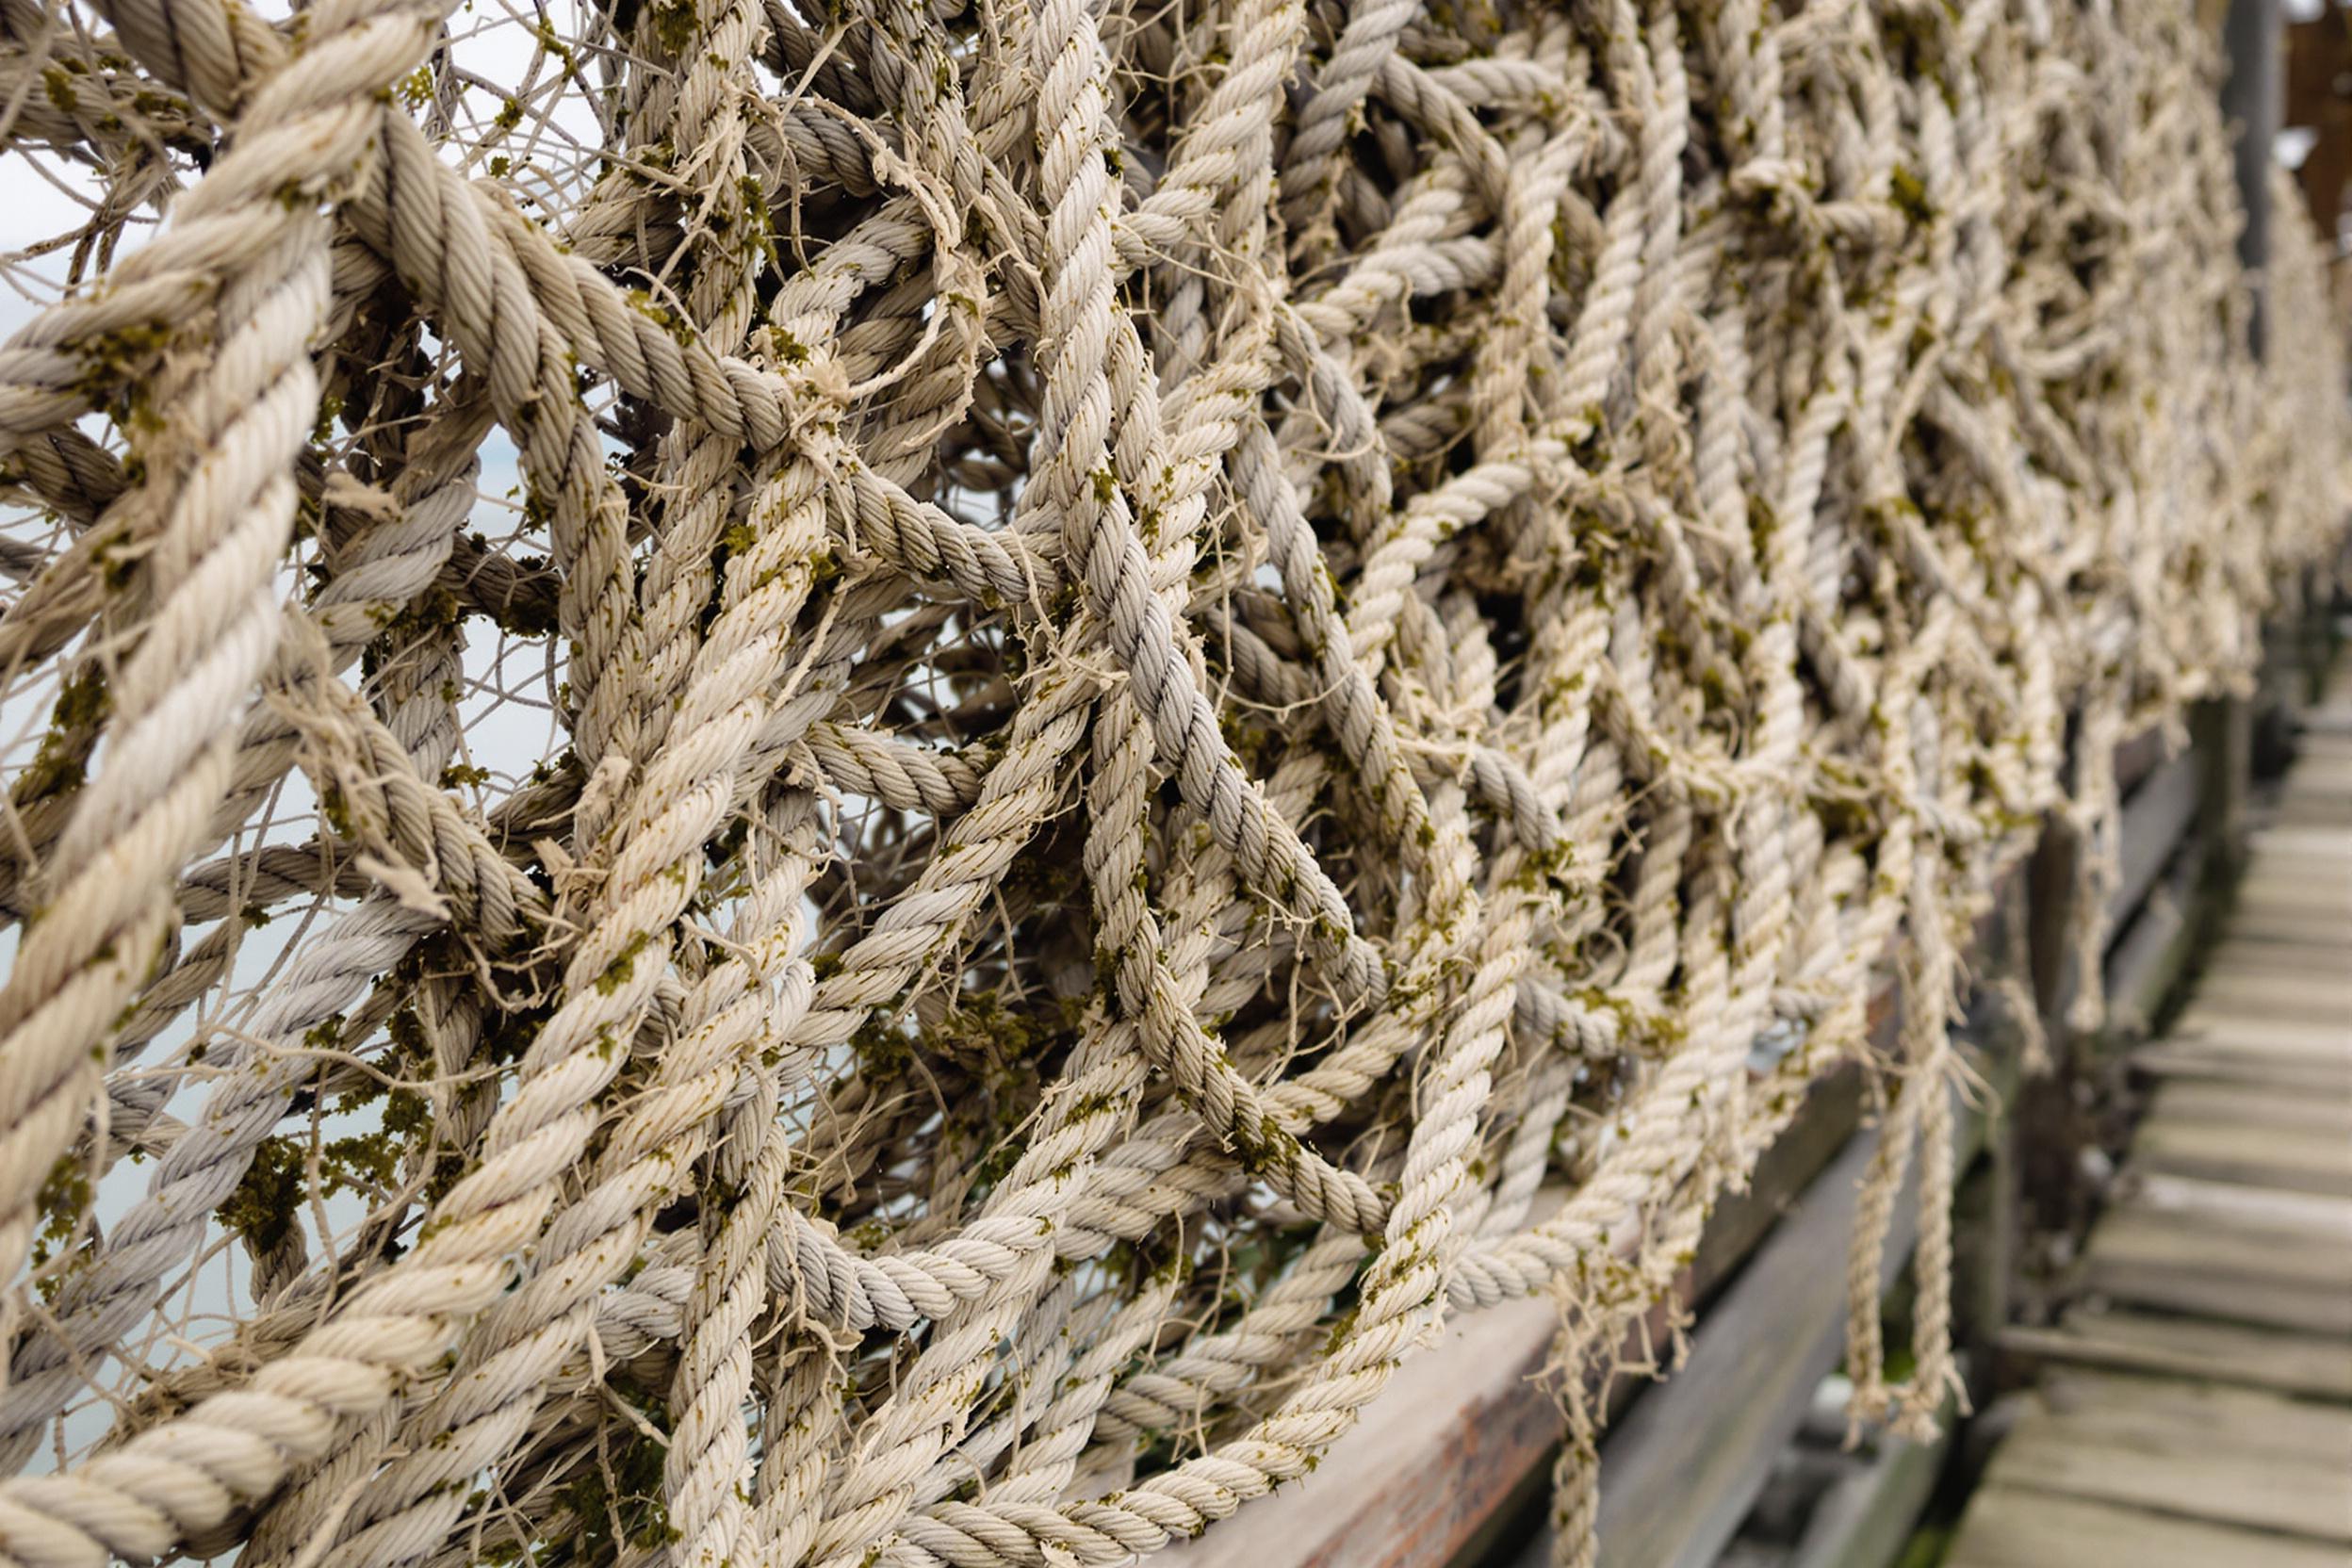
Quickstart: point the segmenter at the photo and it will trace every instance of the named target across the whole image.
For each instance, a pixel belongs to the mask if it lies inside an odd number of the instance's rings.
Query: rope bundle
[[[1907,1004],[1854,1271],[1858,1413],[1917,1422],[1944,1396],[1955,943],[2046,812],[2074,810],[2112,876],[2114,741],[2246,673],[2274,580],[2334,537],[2346,452],[2338,335],[2314,241],[2277,236],[2269,363],[2253,363],[2210,53],[2178,6],[1597,0],[1538,9],[1389,0],[662,0],[500,20],[404,0],[323,0],[277,19],[240,0],[0,0],[0,124],[11,183],[53,175],[95,191],[58,299],[0,350],[0,450],[21,497],[0,644],[8,700],[51,715],[12,759],[0,889],[18,943],[0,1004],[1,1557],[34,1568],[240,1550],[246,1564],[1110,1564],[1195,1532],[1311,1467],[1445,1315],[1552,1289],[1578,1368],[1667,1291],[1717,1192],[1740,1181],[1821,1071],[1866,1052],[1865,1002],[1890,949]],[[1876,1341],[1877,1242],[1911,1158],[1925,1178],[1916,1375],[1890,1387]],[[1569,1379],[1562,1552],[1591,1553],[1591,1423]],[[520,504],[482,497],[513,451]]]

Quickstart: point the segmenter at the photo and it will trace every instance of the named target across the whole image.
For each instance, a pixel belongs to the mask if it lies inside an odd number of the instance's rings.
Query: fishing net
[[[1314,1466],[1443,1319],[1552,1290],[1571,1373],[1621,1343],[1821,1073],[1866,1058],[1888,1106],[1854,1263],[1858,1323],[1875,1324],[1879,1239],[1910,1164],[1924,1187],[1915,1372],[1890,1380],[1871,1329],[1850,1357],[1861,1415],[1917,1422],[1946,1392],[1952,1009],[1966,927],[2051,812],[2078,819],[2090,891],[2114,871],[2114,743],[2246,678],[2274,587],[2337,536],[2346,449],[2339,325],[2315,239],[2281,218],[2257,362],[2213,52],[2182,8],[2156,3],[1351,0],[0,0],[0,121],[17,322],[0,359],[8,977],[0,1002],[0,1557],[34,1568],[236,1552],[240,1565],[1113,1563],[1198,1531]],[[1591,1422],[1572,1374],[1562,1553],[1591,1552]],[[1870,1047],[1867,998],[1892,972],[1906,1003],[1893,1051]]]

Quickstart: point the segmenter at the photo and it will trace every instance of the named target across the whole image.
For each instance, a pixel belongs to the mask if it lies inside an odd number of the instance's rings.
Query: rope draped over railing
[[[1856,1416],[1922,1423],[1947,1394],[1953,1006],[1964,928],[2050,812],[2079,818],[2088,894],[2114,874],[2114,742],[2246,677],[2274,584],[2337,536],[2346,460],[2341,329],[2315,239],[2279,224],[2257,365],[2212,51],[2178,5],[1605,0],[1535,8],[1385,0],[661,0],[504,20],[408,0],[321,0],[286,18],[238,0],[0,0],[0,169],[95,192],[59,297],[0,350],[0,450],[19,496],[0,647],[8,700],[52,716],[11,758],[0,890],[17,941],[0,1004],[1,1558],[35,1568],[220,1553],[250,1565],[1114,1563],[1194,1533],[1312,1468],[1443,1319],[1545,1290],[1561,1305],[1563,1560],[1591,1560],[1594,1423],[1580,1373],[1669,1291],[1717,1194],[1740,1183],[1821,1072],[1870,1053],[1866,1001],[1891,953],[1905,1007],[1852,1269]],[[1878,1334],[1879,1249],[1911,1161],[1923,1189],[1913,1374],[1890,1384]],[[512,449],[522,505],[482,498]],[[537,769],[492,765],[543,725]]]

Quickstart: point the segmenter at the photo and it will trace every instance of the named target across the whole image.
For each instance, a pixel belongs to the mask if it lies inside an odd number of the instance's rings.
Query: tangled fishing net
[[[8,787],[0,888],[15,947],[0,1006],[0,1557],[30,1568],[227,1552],[244,1565],[1111,1563],[1194,1533],[1312,1466],[1443,1316],[1555,1290],[1569,1368],[1618,1344],[1821,1072],[1867,1054],[1866,997],[1893,962],[1907,1003],[1855,1274],[1867,1316],[1886,1213],[1911,1159],[1926,1181],[1916,1378],[1890,1385],[1867,1331],[1853,1361],[1864,1414],[1915,1419],[1943,1396],[1954,944],[2046,813],[2071,809],[2111,849],[2114,741],[2247,671],[2274,580],[2333,539],[2346,449],[2336,323],[2314,241],[2286,224],[2267,283],[2275,351],[2255,362],[2213,64],[2184,8],[2151,1],[1469,6],[1445,1],[615,0],[610,8],[328,0],[279,16],[243,0],[0,0],[0,178],[74,219],[8,266],[28,304],[0,358]],[[1590,1427],[1571,1377],[1564,1551],[1590,1550]]]

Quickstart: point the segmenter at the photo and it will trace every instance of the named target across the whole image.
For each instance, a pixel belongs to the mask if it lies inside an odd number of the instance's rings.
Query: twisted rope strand
[[[332,0],[278,20],[242,0],[0,0],[0,159],[93,201],[74,231],[10,266],[57,295],[0,348],[0,702],[48,721],[0,758],[0,917],[16,923],[0,1031],[0,1559],[39,1568],[240,1552],[270,1568],[1107,1565],[1198,1532],[1314,1466],[1446,1315],[1542,1291],[1560,1309],[1562,1561],[1593,1560],[1598,1427],[1586,1387],[1823,1072],[1864,1060],[1888,1108],[1848,1265],[1855,1418],[1920,1429],[1951,1390],[1948,1215],[1960,934],[2047,814],[2085,839],[2077,958],[2093,970],[2115,848],[2115,742],[2246,681],[2275,595],[2334,545],[2351,453],[2324,248],[2283,221],[2262,284],[2292,333],[2254,361],[2211,47],[2178,7],[1607,1],[1434,13],[1411,1],[678,1],[510,18]],[[1889,1380],[1877,1323],[1885,1234],[1912,1172],[1922,1202],[1911,1379]],[[1869,1000],[1891,970],[1905,1011],[1889,1060],[1870,1058]]]

